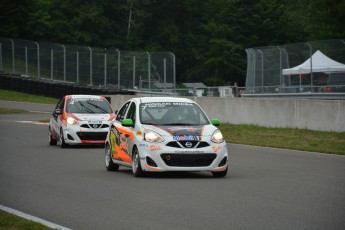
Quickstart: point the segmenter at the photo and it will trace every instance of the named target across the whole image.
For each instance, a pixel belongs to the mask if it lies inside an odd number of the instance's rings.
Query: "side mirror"
[[[54,113],[60,115],[61,114],[61,110],[58,108],[56,109],[55,109]]]
[[[126,127],[134,127],[133,120],[131,119],[125,119],[123,120],[122,121],[122,125]]]
[[[217,119],[212,119],[211,122],[214,126],[219,126],[220,125],[220,121]]]

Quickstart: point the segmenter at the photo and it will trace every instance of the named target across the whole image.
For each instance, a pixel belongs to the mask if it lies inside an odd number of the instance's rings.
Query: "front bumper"
[[[104,144],[107,136],[108,130],[108,128],[99,128],[95,129],[83,128],[76,126],[68,125],[67,127],[63,128],[63,132],[65,143],[70,144]]]
[[[138,147],[140,158],[141,165],[144,171],[223,171],[227,169],[228,161],[228,154],[227,147],[225,143],[215,144],[204,148],[182,149],[178,149],[161,144],[154,144],[149,143],[145,144],[142,144]]]

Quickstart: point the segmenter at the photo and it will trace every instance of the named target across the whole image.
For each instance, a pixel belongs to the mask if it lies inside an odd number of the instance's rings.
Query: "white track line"
[[[6,212],[10,213],[28,220],[36,222],[44,225],[53,229],[67,230],[71,230],[71,229],[61,226],[39,218],[22,212],[15,210],[11,208],[6,207],[2,205],[0,205],[0,210],[2,210]]]
[[[50,124],[46,122],[42,122],[28,121],[17,121],[15,122],[22,123],[36,124],[41,125],[48,125]]]

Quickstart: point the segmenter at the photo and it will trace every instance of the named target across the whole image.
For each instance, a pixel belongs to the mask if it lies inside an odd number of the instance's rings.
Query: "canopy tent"
[[[312,56],[312,57],[307,60],[303,63],[299,65],[292,68],[282,70],[283,75],[291,75],[304,74],[308,74],[312,72],[323,72],[327,73],[338,72],[345,72],[345,65],[341,63],[335,61],[325,55],[320,51],[318,49]]]

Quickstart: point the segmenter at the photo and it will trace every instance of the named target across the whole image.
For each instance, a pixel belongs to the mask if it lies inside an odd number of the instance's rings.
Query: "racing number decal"
[[[110,133],[110,137],[111,149],[112,152],[111,153],[113,157],[113,158],[117,158],[115,157],[116,153],[116,137],[113,131],[113,129]]]
[[[112,147],[112,155],[113,159],[119,160],[123,161],[127,163],[131,163],[132,162],[131,158],[131,154],[129,149],[128,146],[128,142],[133,142],[134,140],[134,132],[124,128],[121,128],[117,126],[115,126],[112,130],[110,135],[110,139]]]

